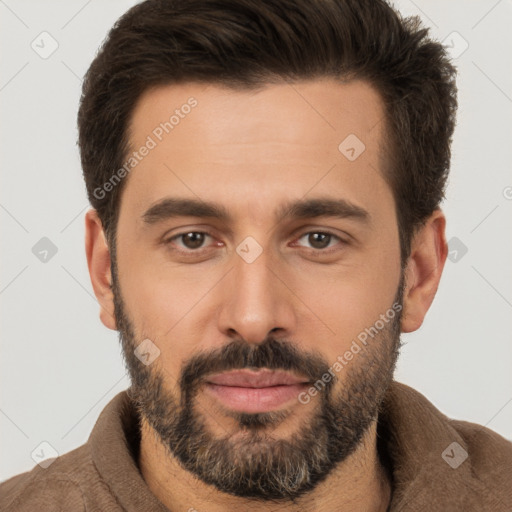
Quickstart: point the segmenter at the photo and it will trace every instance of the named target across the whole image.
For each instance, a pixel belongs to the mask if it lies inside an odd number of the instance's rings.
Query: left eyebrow
[[[350,218],[369,224],[371,220],[369,212],[363,208],[343,198],[336,199],[328,198],[315,198],[313,199],[291,201],[282,205],[279,209],[277,215],[278,222],[287,219],[303,219],[321,217],[331,217],[343,219]]]
[[[292,200],[283,204],[276,210],[276,218],[278,222],[288,219],[303,219],[321,217],[350,218],[366,224],[370,224],[371,218],[369,212],[361,207],[341,198],[337,199],[321,197],[319,198]],[[185,216],[213,218],[229,223],[233,220],[227,209],[221,204],[188,198],[179,198],[167,197],[153,205],[141,216],[146,225],[152,225],[164,220],[175,217]]]

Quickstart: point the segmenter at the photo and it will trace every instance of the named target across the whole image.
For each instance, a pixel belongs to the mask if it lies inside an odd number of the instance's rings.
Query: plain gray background
[[[1,156],[0,221],[2,230],[0,287],[1,334],[1,389],[0,406],[1,480],[35,466],[30,454],[45,440],[61,455],[85,442],[101,410],[114,395],[128,386],[116,332],[108,330],[99,322],[99,309],[90,284],[84,249],[84,214],[88,207],[76,144],[76,115],[82,77],[112,23],[135,2],[126,0],[53,1],[0,0],[1,40]],[[418,14],[432,30],[431,34],[449,46],[458,68],[459,110],[453,149],[451,177],[444,209],[448,219],[447,235],[453,261],[447,261],[438,294],[421,330],[403,337],[405,342],[395,378],[416,388],[448,416],[484,424],[512,440],[512,346],[511,342],[512,274],[512,177],[511,173],[512,79],[510,68],[512,44],[512,2],[508,0],[401,1],[394,3],[404,15]],[[48,252],[46,263],[36,257],[43,237],[49,238],[57,253]]]

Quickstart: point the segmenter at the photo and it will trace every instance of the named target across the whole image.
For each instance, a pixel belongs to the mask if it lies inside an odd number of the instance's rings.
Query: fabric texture
[[[379,455],[389,468],[392,478],[393,492],[389,512],[437,511],[448,512],[512,512],[512,443],[488,428],[473,423],[449,419],[437,409],[421,394],[405,384],[393,382],[387,393],[379,415],[378,432]],[[152,493],[142,477],[137,464],[140,439],[138,419],[127,392],[123,391],[113,398],[101,413],[87,442],[80,447],[57,458],[45,469],[37,465],[30,471],[13,477],[0,484],[0,511],[4,512],[100,512],[139,511],[170,512]]]

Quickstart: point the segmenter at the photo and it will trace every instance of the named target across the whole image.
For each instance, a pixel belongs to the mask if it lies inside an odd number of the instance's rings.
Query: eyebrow
[[[275,213],[277,223],[289,219],[303,219],[321,217],[350,218],[366,224],[370,223],[371,217],[367,210],[344,199],[328,198],[304,199],[289,201],[280,206]],[[213,218],[228,223],[233,221],[232,217],[228,210],[221,204],[197,199],[166,197],[150,207],[142,216],[143,223],[150,226],[171,218],[186,216],[205,218]]]

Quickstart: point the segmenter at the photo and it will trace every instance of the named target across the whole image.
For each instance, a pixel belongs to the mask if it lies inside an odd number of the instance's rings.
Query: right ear
[[[85,216],[85,246],[89,272],[93,289],[100,306],[100,320],[106,327],[113,330],[117,330],[114,313],[114,295],[112,289],[111,260],[107,241],[104,232],[101,221],[95,209],[90,209]]]

